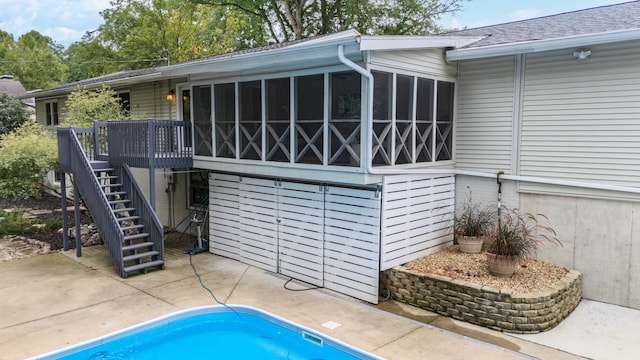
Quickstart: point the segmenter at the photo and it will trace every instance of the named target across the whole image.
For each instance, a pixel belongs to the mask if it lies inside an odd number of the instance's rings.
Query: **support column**
[[[80,193],[78,187],[75,181],[73,182],[74,188],[74,199],[75,221],[75,229],[76,251],[76,256],[81,258],[82,254],[81,226],[80,213],[80,201],[79,203]]]
[[[68,214],[67,205],[66,180],[66,173],[61,171],[61,194],[62,198],[61,203],[62,209],[63,231],[63,250],[65,251],[69,250],[70,245],[69,242]]]

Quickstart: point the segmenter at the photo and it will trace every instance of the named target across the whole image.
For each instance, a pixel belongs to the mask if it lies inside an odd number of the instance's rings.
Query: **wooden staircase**
[[[124,236],[120,244],[120,249],[111,249],[111,251],[119,251],[121,255],[123,278],[134,272],[141,272],[145,273],[150,269],[164,269],[163,253],[154,249],[154,242],[150,241],[150,234],[145,231],[145,225],[140,222],[141,218],[124,188],[122,179],[118,176],[115,168],[105,161],[92,161],[91,165],[94,174],[100,185],[104,197],[110,206],[112,214]]]

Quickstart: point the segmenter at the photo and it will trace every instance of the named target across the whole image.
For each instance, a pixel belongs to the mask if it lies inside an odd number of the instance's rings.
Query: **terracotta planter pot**
[[[486,252],[489,270],[490,274],[497,277],[511,277],[515,271],[515,267],[516,261],[512,258],[507,257],[503,255],[498,255],[491,253]]]
[[[466,253],[480,253],[484,242],[484,237],[466,236],[458,236],[457,241],[459,246],[459,250]]]

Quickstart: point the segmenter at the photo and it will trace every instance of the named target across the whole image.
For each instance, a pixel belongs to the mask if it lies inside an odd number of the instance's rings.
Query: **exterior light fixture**
[[[166,95],[166,99],[167,101],[172,102],[176,101],[176,95],[174,90],[172,88]]]
[[[589,49],[577,49],[577,50],[573,52],[573,55],[576,60],[580,62],[586,61],[590,58],[591,54],[591,50]]]

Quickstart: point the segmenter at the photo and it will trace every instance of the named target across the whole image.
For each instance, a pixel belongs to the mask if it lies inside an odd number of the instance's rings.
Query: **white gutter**
[[[344,56],[344,45],[339,45],[337,52],[340,62],[367,78],[367,117],[366,150],[365,169],[367,173],[374,175],[399,175],[408,174],[431,175],[459,175],[480,177],[487,178],[497,178],[497,173],[492,173],[455,169],[386,169],[374,168],[372,162],[373,102],[373,88],[374,82],[373,75],[367,68],[366,70]],[[600,184],[545,178],[505,174],[501,174],[500,179],[551,185],[596,189],[640,194],[640,188],[634,187]]]
[[[476,47],[450,50],[446,52],[446,61],[473,59],[525,53],[531,53],[561,49],[588,46],[598,44],[627,41],[640,39],[640,29],[634,29],[584,35],[580,35],[540,40],[534,40],[488,46]]]

